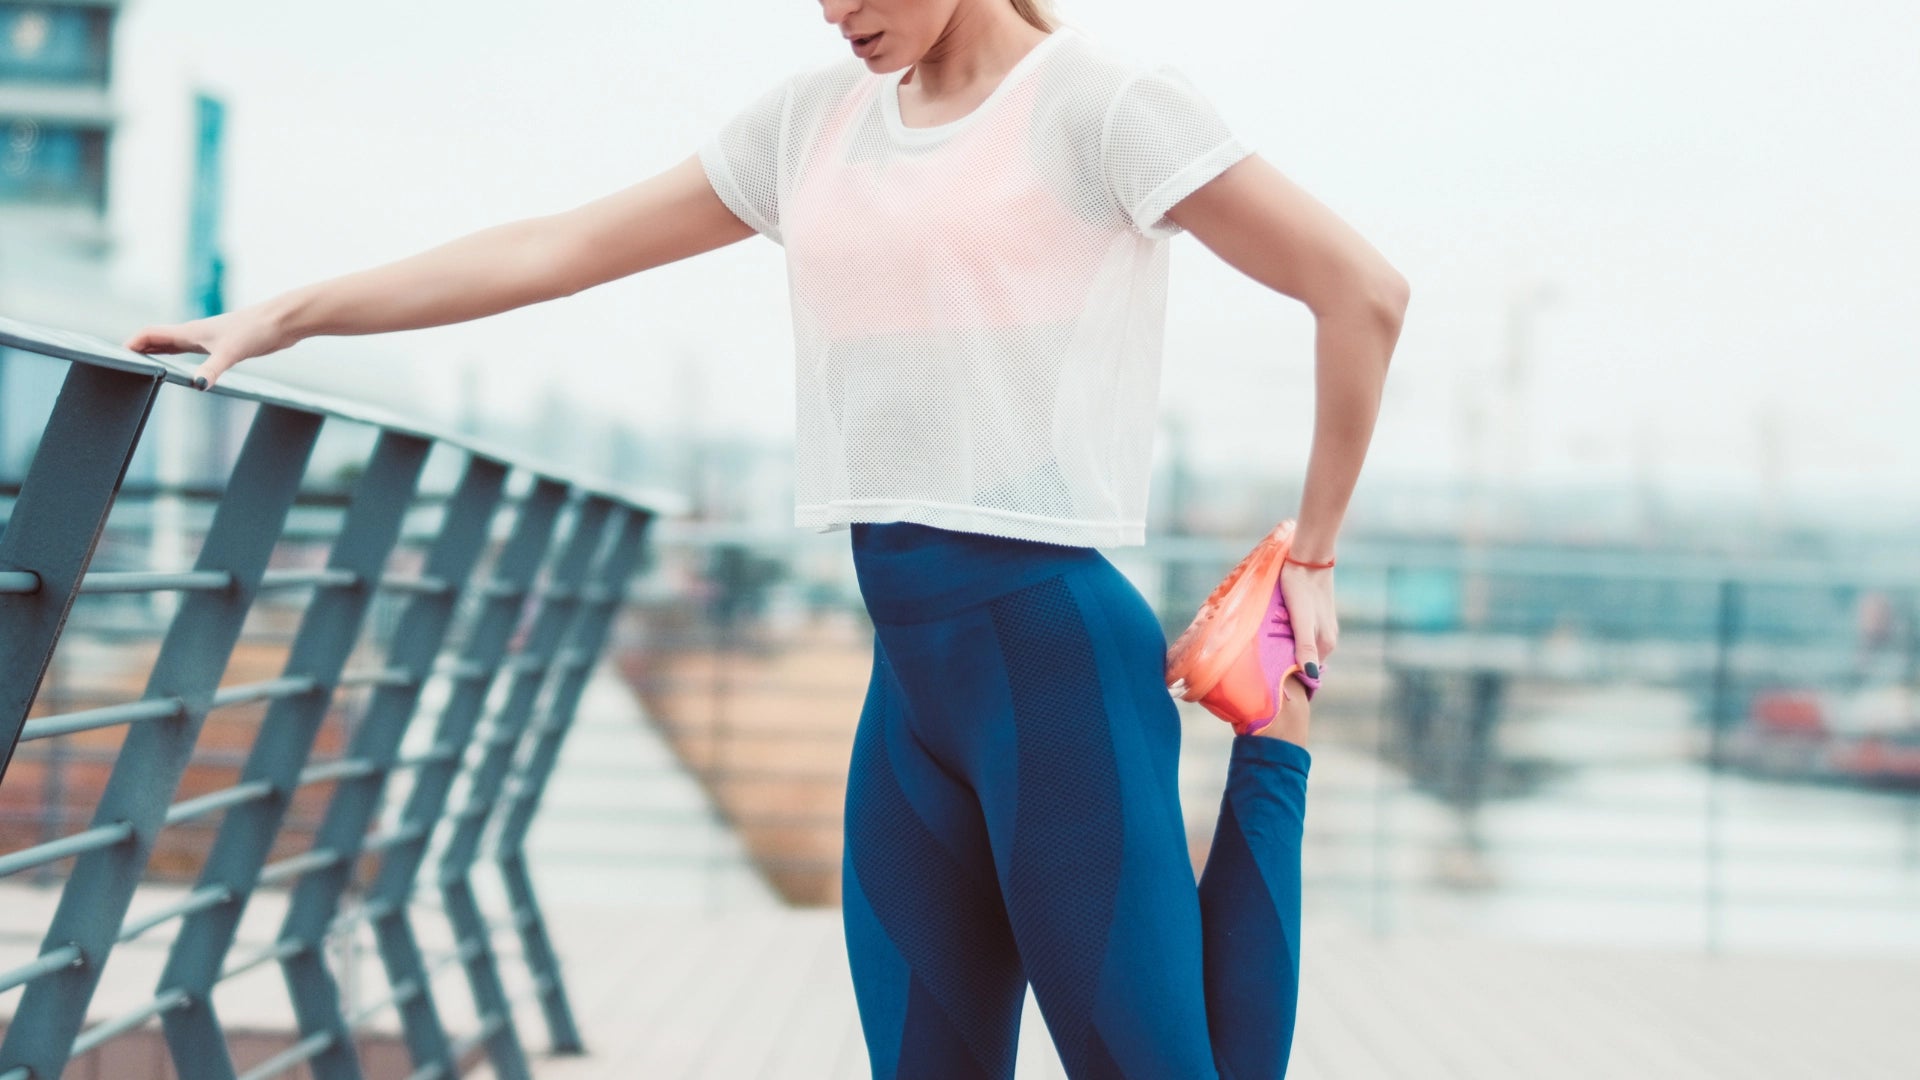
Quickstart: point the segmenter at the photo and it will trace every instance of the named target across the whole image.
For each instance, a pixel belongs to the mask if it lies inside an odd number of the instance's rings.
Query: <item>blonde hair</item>
[[[1053,12],[1051,0],[1012,0],[1012,6],[1017,14],[1026,21],[1042,31],[1053,32],[1056,28],[1056,17]]]

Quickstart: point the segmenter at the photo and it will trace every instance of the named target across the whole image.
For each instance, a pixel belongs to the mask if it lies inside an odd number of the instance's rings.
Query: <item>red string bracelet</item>
[[[1284,562],[1290,562],[1314,569],[1325,569],[1334,567],[1336,559],[1331,558],[1324,562],[1307,562],[1293,558],[1290,553],[1282,557]]]

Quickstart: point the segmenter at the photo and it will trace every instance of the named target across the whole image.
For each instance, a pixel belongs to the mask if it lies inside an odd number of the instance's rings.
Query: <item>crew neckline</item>
[[[905,124],[899,109],[898,88],[908,69],[904,67],[886,76],[880,87],[880,95],[884,124],[893,137],[907,143],[923,143],[937,141],[960,130],[991,109],[999,99],[1048,53],[1059,40],[1072,32],[1070,27],[1061,26],[1052,31],[1017,61],[988,95],[970,111],[955,119],[934,126],[914,127]]]

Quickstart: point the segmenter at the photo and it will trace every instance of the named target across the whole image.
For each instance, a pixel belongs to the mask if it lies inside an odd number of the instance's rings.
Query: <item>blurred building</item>
[[[106,228],[108,151],[116,121],[110,93],[112,29],[120,4],[115,0],[53,4],[8,2],[0,2],[0,119],[5,121],[7,137],[0,163],[0,235],[6,239],[5,262],[0,264],[9,285],[86,286],[112,244]]]
[[[0,314],[76,331],[117,343],[143,324],[180,320],[185,310],[116,289],[111,270],[122,240],[111,227],[111,154],[121,115],[115,102],[113,53],[121,0],[61,0],[55,3],[0,0],[0,235]],[[67,366],[0,347],[0,486],[19,482]],[[149,426],[169,412],[178,412],[188,482],[222,475],[250,409],[233,400],[164,395]],[[154,480],[157,460],[149,438],[128,469],[130,484]],[[138,172],[123,169],[117,175],[137,180]]]
[[[23,3],[0,0],[0,227],[0,313],[108,337],[154,314],[111,292],[107,267],[115,246],[108,222],[108,156],[118,118],[112,100],[112,39],[120,2]],[[23,358],[0,347],[0,481],[16,480],[65,366]]]

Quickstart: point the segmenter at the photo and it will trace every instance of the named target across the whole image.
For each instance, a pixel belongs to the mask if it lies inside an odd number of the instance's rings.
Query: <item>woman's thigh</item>
[[[992,876],[1009,942],[1072,1080],[1131,1077],[1216,1078],[1207,1025],[1200,908],[1178,793],[1179,713],[1163,682],[1166,640],[1151,608],[1121,573],[1096,552],[945,537],[918,528],[870,531],[855,550],[876,632],[876,672],[854,753],[854,777],[897,777],[902,795],[849,795],[849,949],[878,923],[868,912],[913,907],[888,934],[917,935],[937,920],[960,928],[923,949],[925,965],[855,957],[856,980],[877,983],[883,973],[944,969],[951,980],[968,962],[947,952],[978,938],[985,957],[997,956],[1001,931],[963,913],[989,910],[975,875],[957,879],[881,852],[942,850]],[[870,879],[891,883],[896,892],[876,903]],[[889,1014],[881,1034],[902,1028]]]
[[[977,717],[1011,752],[981,756],[978,784],[1015,942],[1070,1078],[1215,1076],[1206,1020],[1201,917],[1178,793],[1179,715],[1162,679],[1165,641],[1150,609],[1116,569],[1104,561],[1031,584],[991,600],[978,617],[991,629],[1003,702]]]

